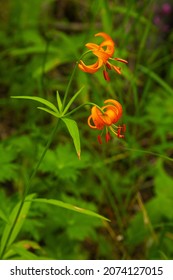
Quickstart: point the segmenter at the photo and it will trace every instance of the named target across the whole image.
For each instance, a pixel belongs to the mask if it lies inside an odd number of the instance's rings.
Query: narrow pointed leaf
[[[40,102],[41,103],[52,109],[53,111],[58,112],[58,110],[54,104],[45,99],[39,97],[31,96],[11,96],[11,98],[22,99],[27,99]]]
[[[60,201],[59,200],[51,199],[38,198],[36,199],[31,200],[34,202],[44,203],[54,205],[60,207],[77,212],[83,214],[91,216],[105,220],[109,221],[110,220],[105,217],[101,215],[90,210],[89,210],[82,208],[79,207],[71,204]]]
[[[58,90],[57,92],[57,96],[56,94],[58,107],[60,112],[62,111],[62,103]]]
[[[13,247],[13,251],[15,254],[16,256],[16,254],[20,256],[19,258],[18,256],[19,260],[21,256],[22,261],[23,260],[37,260],[40,258],[35,254],[33,253],[28,251],[27,249],[17,246],[14,245]]]
[[[16,253],[20,255],[21,255],[16,249],[16,248],[20,248],[25,250],[25,251],[23,255],[22,253],[23,259],[28,259],[28,257],[29,255],[24,254],[29,251],[33,250],[41,250],[41,248],[38,243],[34,242],[36,241],[27,240],[24,240],[13,243],[10,247],[9,250],[7,250],[4,256],[4,260],[6,260],[10,259],[11,260],[15,258],[13,257],[16,257]],[[29,259],[35,259],[36,255],[34,254],[31,258],[31,254]],[[17,258],[18,260],[19,258],[19,257]],[[38,260],[38,257],[37,258]]]
[[[33,194],[31,194],[26,197],[26,200],[28,201],[25,201],[16,223],[14,226],[14,229],[13,227],[13,223],[15,219],[21,204],[21,201],[15,206],[10,215],[9,219],[9,223],[5,226],[1,240],[1,253],[4,249],[5,246],[6,248],[13,243],[19,233],[24,221],[26,217],[32,202],[32,198],[33,199],[35,195]],[[12,227],[13,229],[12,231]],[[10,234],[10,238],[9,236]]]
[[[79,130],[77,124],[74,120],[67,118],[62,118],[62,119],[66,126],[73,140],[76,151],[79,158],[80,159],[81,148],[80,147],[80,139]]]
[[[53,111],[43,107],[37,107],[37,108],[46,112],[58,118],[59,117],[60,117],[59,113],[57,113]]]
[[[173,94],[173,90],[172,87],[159,76],[151,70],[148,68],[141,65],[139,65],[139,67],[143,72],[149,76],[154,80],[168,92],[168,93]]]

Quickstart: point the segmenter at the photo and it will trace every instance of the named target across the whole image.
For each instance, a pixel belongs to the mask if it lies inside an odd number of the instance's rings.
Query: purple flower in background
[[[172,10],[172,8],[170,4],[168,3],[164,3],[162,6],[162,10],[163,14],[167,15],[171,14]]]

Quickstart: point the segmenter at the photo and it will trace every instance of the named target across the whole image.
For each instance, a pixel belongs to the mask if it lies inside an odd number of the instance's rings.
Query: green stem
[[[78,63],[77,61],[73,70],[69,81],[65,92],[63,102],[63,107],[62,105],[63,110],[64,110],[66,102],[66,101],[69,91],[72,81],[74,77],[74,75],[76,71]]]
[[[73,70],[69,81],[65,92],[63,102],[63,107],[62,105],[63,110],[64,110],[66,102],[66,101],[69,91],[72,81],[74,77],[74,75],[76,71],[79,61],[87,54],[92,51],[90,50],[87,51],[83,54],[81,56],[78,61],[77,61]]]
[[[20,214],[22,210],[23,206],[25,202],[25,199],[30,189],[32,180],[38,170],[39,167],[44,158],[45,155],[50,145],[57,130],[59,122],[59,118],[58,121],[54,129],[51,134],[39,160],[36,166],[31,174],[26,186],[21,202],[19,209],[13,222],[13,224],[10,231],[3,249],[0,256],[0,259],[3,259],[3,256],[5,252],[8,245],[8,243],[13,232],[17,221]]]
[[[88,105],[92,106],[96,106],[104,115],[104,112],[101,107],[96,104],[91,102],[88,102],[80,105],[76,108],[72,110],[63,116],[63,117],[67,117],[74,113],[83,107]]]
[[[28,193],[30,186],[31,181],[35,175],[41,163],[42,162],[47,151],[50,146],[50,144],[51,144],[55,134],[58,128],[59,123],[59,119],[58,118],[56,125],[52,131],[52,132],[49,139],[48,140],[46,145],[38,162],[30,177],[27,192]]]

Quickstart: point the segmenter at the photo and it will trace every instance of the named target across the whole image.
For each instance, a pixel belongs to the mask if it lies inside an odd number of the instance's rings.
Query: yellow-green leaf
[[[60,112],[62,111],[62,102],[58,91],[57,90],[57,95],[56,93],[58,107]]]
[[[11,96],[11,98],[20,99],[27,99],[39,102],[45,105],[54,111],[58,113],[58,109],[57,108],[54,104],[47,100],[39,97],[31,96]]]
[[[36,198],[36,199],[31,200],[34,202],[44,203],[53,205],[67,209],[78,212],[79,213],[92,216],[98,218],[109,221],[110,220],[105,217],[99,214],[87,209],[81,208],[77,206],[67,203],[65,203],[65,202],[53,199]]]

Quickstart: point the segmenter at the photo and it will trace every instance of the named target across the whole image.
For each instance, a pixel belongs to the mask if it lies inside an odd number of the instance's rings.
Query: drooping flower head
[[[112,70],[112,69],[118,73],[119,74],[121,74],[121,68],[110,63],[110,60],[119,61],[119,62],[128,63],[126,60],[119,58],[113,58],[113,55],[115,50],[115,46],[114,42],[110,36],[103,32],[98,33],[94,35],[99,36],[103,38],[103,42],[99,45],[94,43],[87,43],[85,46],[97,57],[97,61],[90,65],[86,65],[81,59],[78,65],[79,69],[80,69],[85,72],[90,73],[92,74],[96,72],[102,67],[103,67],[103,74],[106,81],[110,80],[107,69],[108,70]]]
[[[115,123],[117,123],[122,116],[123,111],[122,108],[121,104],[117,101],[112,99],[108,99],[103,102],[108,105],[106,105],[100,108],[96,107],[98,106],[93,106],[91,110],[91,114],[88,118],[88,124],[90,128],[95,129],[101,130],[106,129],[106,133],[105,138],[107,143],[111,138],[110,133],[111,132],[119,138],[124,138],[124,133],[127,127],[123,124],[122,126],[116,126]],[[102,135],[98,135],[98,140],[100,144],[102,143],[101,136]]]

